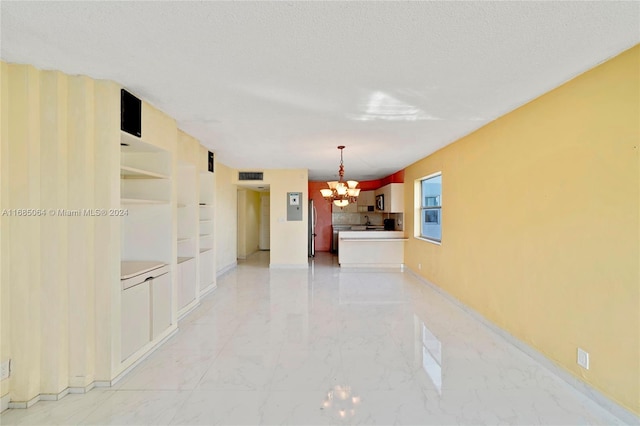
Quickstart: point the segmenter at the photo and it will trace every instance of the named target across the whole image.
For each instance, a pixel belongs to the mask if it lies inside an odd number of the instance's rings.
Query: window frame
[[[414,238],[422,240],[437,245],[442,245],[442,215],[443,195],[442,186],[441,188],[439,198],[439,205],[433,206],[423,206],[422,183],[426,180],[432,179],[439,176],[442,177],[442,172],[438,171],[429,175],[424,176],[415,180],[414,183],[414,205],[415,209],[414,226]],[[440,240],[431,237],[422,235],[422,220],[427,211],[437,211],[441,234]]]

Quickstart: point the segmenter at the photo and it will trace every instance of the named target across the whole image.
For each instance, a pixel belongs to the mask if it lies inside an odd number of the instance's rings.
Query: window
[[[441,212],[442,200],[442,186],[441,173],[435,174],[419,180],[420,201],[419,206],[419,234],[417,231],[415,235],[429,240],[441,242],[441,222],[442,216]]]

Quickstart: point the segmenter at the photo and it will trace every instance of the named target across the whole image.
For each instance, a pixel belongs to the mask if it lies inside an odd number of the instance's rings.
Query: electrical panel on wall
[[[287,192],[287,221],[302,221],[302,192]]]

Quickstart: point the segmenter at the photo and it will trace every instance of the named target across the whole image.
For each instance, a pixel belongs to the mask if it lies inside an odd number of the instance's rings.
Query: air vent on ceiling
[[[239,178],[238,176],[239,181],[262,181],[263,179],[263,172],[239,172]]]

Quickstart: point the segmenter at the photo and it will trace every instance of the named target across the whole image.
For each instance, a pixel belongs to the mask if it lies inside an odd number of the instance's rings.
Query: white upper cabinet
[[[359,211],[363,212],[367,212],[369,206],[375,206],[375,195],[373,190],[368,191],[361,191],[359,195],[357,203]]]
[[[404,183],[390,183],[374,191],[376,211],[387,213],[404,213]],[[379,208],[378,196],[382,196],[381,204],[383,204],[383,209]]]

